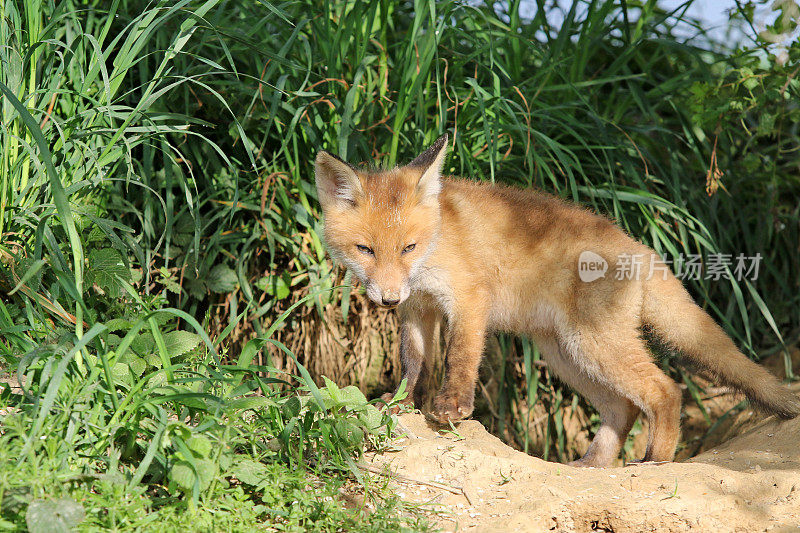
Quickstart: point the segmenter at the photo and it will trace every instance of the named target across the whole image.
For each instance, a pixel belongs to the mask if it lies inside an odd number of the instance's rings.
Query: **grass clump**
[[[20,359],[19,382],[5,385],[0,396],[0,407],[3,411],[0,458],[5,466],[0,488],[2,523],[11,529],[26,524],[31,531],[51,531],[75,519],[86,530],[109,529],[169,531],[251,530],[264,528],[283,530],[398,530],[417,519],[392,496],[365,478],[356,463],[365,446],[381,446],[388,437],[394,422],[353,387],[341,389],[331,382],[319,389],[306,375],[293,378],[271,368],[242,364],[223,365],[195,332],[173,329],[174,323],[165,319],[158,329],[169,352],[171,378],[158,358],[145,359],[156,343],[145,333],[125,351],[124,344],[135,328],[105,352],[112,380],[107,382],[95,348],[82,349],[63,338],[60,345],[46,345]],[[102,335],[93,327],[83,339]],[[96,344],[108,346],[110,334]],[[82,351],[83,365],[75,356]],[[298,388],[289,381],[307,384]]]
[[[0,5],[0,113],[0,236],[0,354],[3,379],[0,383],[0,528],[36,531],[94,530],[197,531],[272,529],[293,531],[390,530],[426,526],[394,497],[363,474],[356,463],[366,447],[382,446],[395,423],[353,387],[317,386],[301,363],[289,374],[261,356],[264,346],[274,346],[289,359],[296,357],[273,337],[290,313],[280,314],[246,344],[232,351],[229,336],[243,317],[232,317],[225,329],[209,334],[206,313],[195,302],[233,291],[241,277],[218,258],[223,246],[210,253],[197,247],[222,236],[204,231],[235,210],[224,207],[206,220],[201,212],[210,200],[190,158],[213,152],[221,180],[255,164],[251,153],[240,161],[228,156],[208,131],[217,125],[198,116],[190,104],[178,112],[172,102],[197,90],[226,108],[239,142],[249,142],[240,122],[212,83],[222,78],[235,83],[237,75],[221,21],[226,6],[219,2],[114,2],[101,6],[87,3],[1,0]],[[228,69],[204,52],[217,47],[228,57]],[[187,289],[197,296],[188,305],[182,297]],[[175,258],[181,258],[179,270],[187,276],[174,276]]]

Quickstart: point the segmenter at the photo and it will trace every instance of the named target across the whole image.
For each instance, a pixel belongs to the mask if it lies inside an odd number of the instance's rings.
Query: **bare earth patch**
[[[800,419],[783,422],[769,418],[748,431],[686,462],[601,469],[582,469],[544,461],[508,447],[476,421],[466,421],[457,426],[456,432],[442,431],[419,414],[400,415],[400,427],[407,435],[397,443],[397,450],[367,455],[370,470],[389,469],[402,477],[392,483],[405,501],[428,503],[445,513],[431,519],[446,531],[548,531],[571,532],[599,531],[630,532],[655,531],[673,532],[694,531],[711,532],[800,531]]]

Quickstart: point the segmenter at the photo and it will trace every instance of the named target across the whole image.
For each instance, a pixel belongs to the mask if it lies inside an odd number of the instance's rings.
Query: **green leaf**
[[[202,342],[202,338],[198,335],[194,333],[186,331],[173,331],[163,335],[164,340],[170,359],[181,356],[199,346]]]
[[[744,87],[748,90],[752,90],[757,87],[759,82],[757,77],[756,77],[751,69],[747,67],[742,67],[740,71],[741,76]]]
[[[113,297],[117,297],[121,296],[123,288],[117,277],[121,278],[126,281],[130,281],[130,270],[125,264],[122,257],[118,251],[112,248],[93,249],[89,255],[86,277],[89,283],[95,283]]]
[[[206,285],[211,292],[224,293],[231,292],[237,287],[238,279],[234,271],[226,265],[220,264],[212,268],[205,280]]]
[[[132,325],[130,321],[126,319],[120,318],[113,318],[105,323],[107,328],[109,332],[119,331],[125,329],[129,329]]]
[[[367,405],[367,400],[363,393],[354,385],[351,385],[339,390],[339,403],[343,404],[348,410],[357,409]]]
[[[325,383],[325,387],[324,391],[328,393],[333,402],[337,404],[340,403],[340,390],[336,383],[331,380],[326,376],[322,376]]]
[[[255,286],[270,295],[278,299],[285,299],[291,294],[291,277],[288,271],[284,271],[280,276],[266,276],[256,281]]]
[[[364,431],[357,425],[348,419],[338,419],[333,423],[337,434],[347,447],[352,448],[359,446],[362,442],[364,437]]]
[[[129,366],[132,373],[137,377],[141,377],[145,371],[147,366],[146,360],[141,357],[129,352],[130,353],[126,354],[125,361]]]
[[[152,367],[157,368],[162,368],[163,363],[159,355],[151,350],[145,357],[146,363]]]
[[[30,533],[53,533],[68,532],[85,518],[85,513],[82,505],[69,498],[61,498],[56,500],[34,500],[29,506],[26,513],[26,523]]]
[[[232,410],[242,410],[257,409],[262,407],[273,406],[277,405],[274,401],[268,398],[260,396],[253,396],[251,397],[237,398],[237,399],[226,401],[226,408]]]
[[[117,362],[111,369],[111,374],[113,378],[116,382],[124,382],[129,384],[132,383],[132,375],[131,371],[129,367],[126,363],[122,362]]]
[[[136,336],[130,344],[132,350],[141,355],[149,355],[155,349],[155,340],[151,333],[147,332]]]
[[[760,116],[756,134],[760,136],[765,136],[771,134],[774,128],[776,120],[776,115],[766,112],[762,112]]]
[[[191,492],[194,486],[195,479],[199,476],[200,489],[204,490],[208,488],[216,474],[216,466],[214,462],[208,459],[195,459],[195,465],[197,472],[197,477],[191,465],[187,460],[180,460],[175,463],[170,470],[169,479],[181,488],[185,492]]]
[[[245,484],[253,486],[257,486],[264,482],[268,477],[269,471],[262,463],[248,459],[243,459],[234,463],[231,469],[231,473],[240,481]]]
[[[207,437],[198,434],[193,436],[187,441],[187,445],[197,456],[204,458],[208,458],[213,450],[213,444]]]
[[[207,292],[206,285],[203,281],[195,278],[189,278],[184,280],[184,287],[188,290],[189,294],[195,298],[200,299],[206,296]]]
[[[166,290],[175,294],[181,294],[181,287],[179,283],[170,277],[159,277],[159,282],[164,286]]]
[[[287,420],[295,417],[299,415],[302,405],[300,399],[296,396],[292,396],[285,401],[282,405],[282,409],[284,416]]]
[[[373,405],[367,405],[358,415],[359,420],[362,422],[369,432],[374,432],[382,426],[384,425],[384,415]]]

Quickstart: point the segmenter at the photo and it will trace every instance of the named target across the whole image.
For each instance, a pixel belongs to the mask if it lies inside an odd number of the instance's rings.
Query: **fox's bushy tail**
[[[693,363],[709,371],[723,384],[743,392],[757,409],[788,419],[800,415],[800,398],[763,367],[752,361],[739,351],[733,342],[716,322],[694,302],[678,280],[671,275],[665,280],[657,275],[644,283],[643,321],[652,326],[659,337],[679,351]]]

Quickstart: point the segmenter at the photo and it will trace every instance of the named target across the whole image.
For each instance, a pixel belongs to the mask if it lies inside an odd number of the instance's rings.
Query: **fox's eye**
[[[415,249],[416,244],[414,243],[407,245],[402,251],[403,254],[410,252]]]
[[[356,247],[360,252],[365,254],[368,255],[374,256],[374,252],[370,247],[363,245],[356,245]]]

